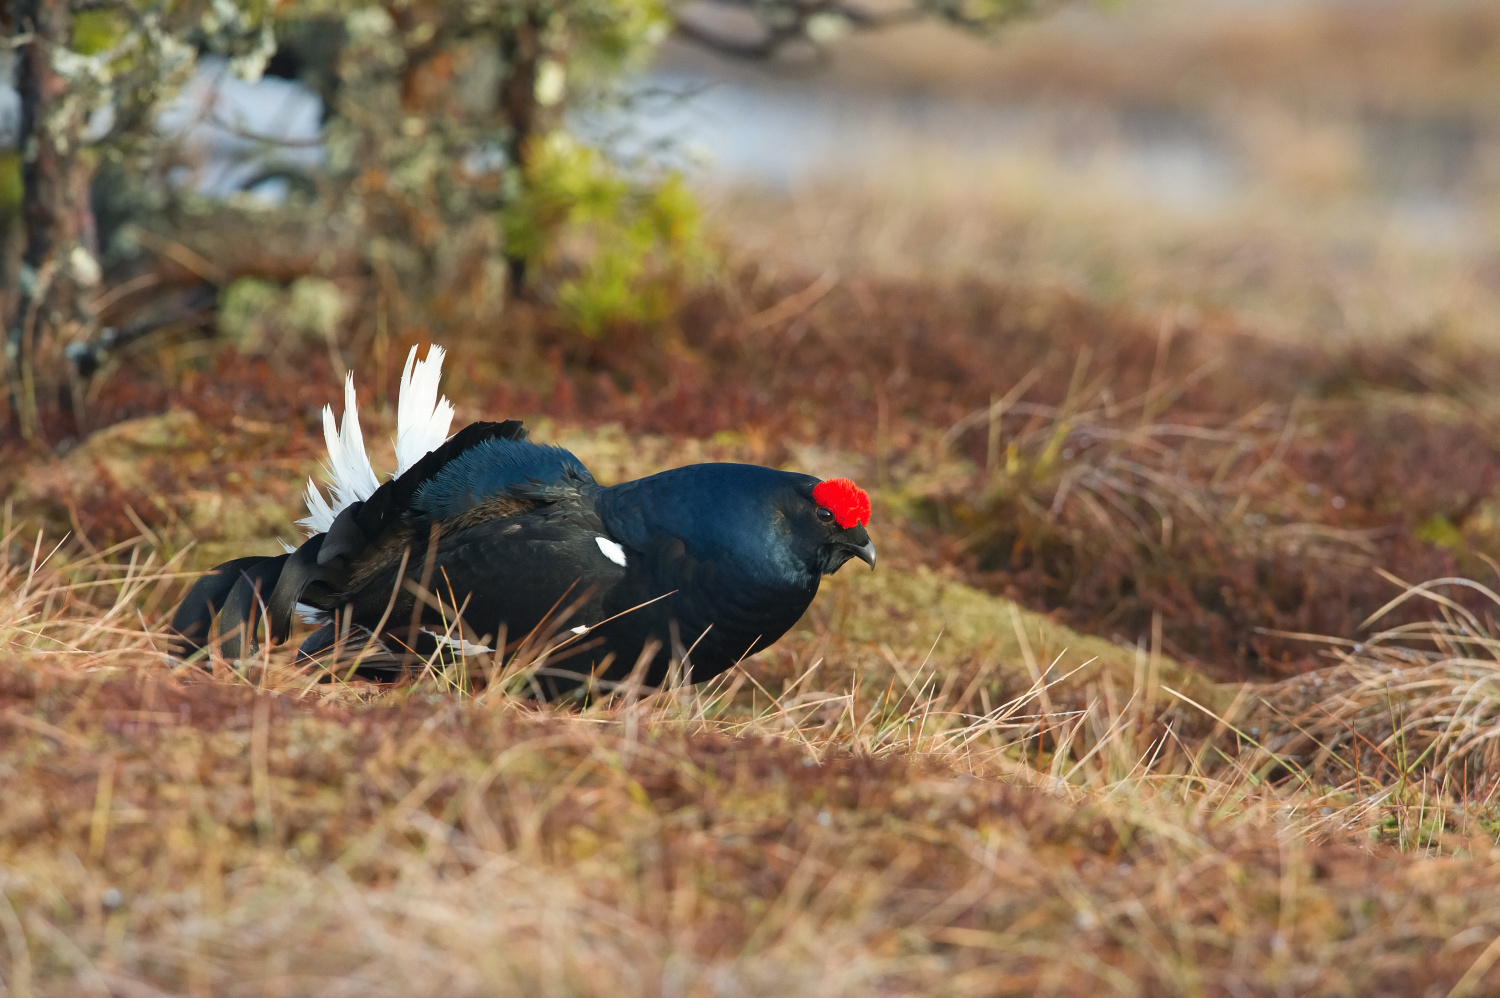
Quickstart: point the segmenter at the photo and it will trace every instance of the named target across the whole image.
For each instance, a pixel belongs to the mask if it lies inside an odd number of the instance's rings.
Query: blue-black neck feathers
[[[719,463],[677,468],[603,490],[597,503],[603,520],[617,540],[640,550],[649,550],[651,539],[665,534],[685,539],[698,560],[715,560],[725,570],[755,583],[816,588],[818,573],[793,541],[797,525],[794,513],[799,504],[808,504],[818,478],[754,465]]]
[[[411,501],[407,516],[414,521],[440,521],[460,516],[501,495],[533,494],[549,485],[593,484],[593,477],[574,455],[561,447],[535,444],[527,440],[493,437],[472,446],[449,461],[435,474],[420,485]]]

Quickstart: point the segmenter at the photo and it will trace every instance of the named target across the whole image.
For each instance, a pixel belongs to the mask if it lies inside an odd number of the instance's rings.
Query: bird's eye
[[[816,514],[820,521],[827,523],[834,521],[834,515],[832,511],[824,507],[817,507]]]

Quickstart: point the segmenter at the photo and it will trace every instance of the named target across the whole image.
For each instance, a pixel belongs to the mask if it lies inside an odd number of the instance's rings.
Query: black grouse
[[[573,453],[529,442],[520,421],[477,422],[446,439],[454,409],[437,391],[443,350],[433,345],[425,362],[408,355],[398,403],[397,473],[380,485],[365,451],[349,377],[342,426],[336,428],[331,406],[323,414],[334,502],[330,505],[311,481],[307,491],[309,540],[280,556],[242,558],[220,565],[194,583],[171,622],[180,654],[186,657],[217,640],[225,657],[240,658],[264,629],[275,644],[288,637],[294,613],[320,626],[300,647],[313,658],[355,635],[363,674],[390,679],[419,658],[439,650],[485,651],[502,634],[510,643],[538,634],[556,636],[535,688],[553,698],[592,685],[607,689],[644,664],[643,683],[659,687],[684,650],[692,681],[708,679],[778,640],[801,617],[818,591],[820,579],[856,557],[874,567],[876,552],[868,535],[869,499],[854,483],[729,462],[682,467],[610,487],[600,486]]]

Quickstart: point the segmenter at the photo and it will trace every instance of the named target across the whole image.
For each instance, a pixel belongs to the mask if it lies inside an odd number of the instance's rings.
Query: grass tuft
[[[0,820],[0,972],[12,994],[414,995],[491,994],[932,994],[1128,993],[1233,994],[1297,990],[1392,995],[1500,984],[1484,955],[1496,933],[1485,898],[1500,888],[1482,818],[1489,803],[1437,778],[1432,750],[1423,776],[1366,770],[1363,784],[1319,788],[1316,768],[1275,747],[1295,779],[1274,780],[1254,753],[1233,752],[1254,698],[1275,698],[1278,686],[1248,691],[1222,710],[1161,680],[1176,667],[1143,649],[1130,675],[1062,649],[1043,654],[1034,620],[1012,609],[1009,679],[948,666],[931,637],[839,646],[813,632],[791,638],[788,661],[753,663],[702,686],[622,690],[577,709],[542,705],[513,694],[482,661],[432,667],[406,687],[321,681],[276,649],[247,664],[170,668],[158,626],[179,575],[144,543],[96,553],[14,532],[7,537],[0,673],[0,768],[11,794]],[[524,646],[502,669],[535,668],[546,649]]]

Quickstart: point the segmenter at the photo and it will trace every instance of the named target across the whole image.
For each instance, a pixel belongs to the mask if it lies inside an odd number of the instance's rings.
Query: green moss
[[[910,652],[931,650],[932,663],[981,659],[994,662],[1002,669],[1029,678],[1028,653],[1041,670],[1056,663],[1051,675],[1060,676],[1084,666],[1077,679],[1086,682],[1106,671],[1117,686],[1130,688],[1139,669],[1137,652],[1101,638],[1081,634],[1008,600],[947,578],[926,567],[884,568],[872,572],[855,565],[826,580],[818,601],[824,606],[828,630],[849,641]],[[1172,660],[1164,658],[1159,663],[1160,681],[1208,703],[1216,697],[1211,683]]]
[[[567,318],[589,337],[598,338],[610,321],[647,321],[664,316],[673,303],[668,287],[677,270],[702,258],[697,205],[680,176],[671,173],[650,184],[623,175],[596,149],[579,143],[558,131],[535,145],[524,192],[499,218],[508,254],[571,273],[557,285],[556,296]]]
[[[321,341],[336,335],[348,306],[334,282],[311,276],[302,276],[285,289],[275,283],[253,278],[243,278],[234,282],[222,293],[218,317],[219,333],[244,353],[258,353],[272,350],[287,337],[299,340]]]
[[[1457,552],[1466,548],[1463,533],[1443,514],[1435,514],[1416,528],[1416,539]]]

